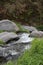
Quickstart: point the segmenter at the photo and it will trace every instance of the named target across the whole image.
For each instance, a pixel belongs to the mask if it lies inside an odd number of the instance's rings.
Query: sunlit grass
[[[25,52],[23,56],[19,59],[18,60],[16,65],[43,65],[43,39],[36,39],[32,42],[32,46],[30,50]]]
[[[20,33],[21,32],[24,32],[29,33],[29,31],[23,28],[21,24],[20,23],[16,23],[19,28]]]

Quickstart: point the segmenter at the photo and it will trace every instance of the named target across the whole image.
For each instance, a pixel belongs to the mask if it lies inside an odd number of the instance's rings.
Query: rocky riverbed
[[[43,37],[43,32],[42,31],[38,31],[35,27],[22,25],[21,24],[22,28],[23,28],[29,31],[29,33],[23,32],[21,32],[17,33],[19,31],[19,27],[16,25],[17,24],[9,20],[1,20],[0,23],[0,32],[1,30],[0,37],[0,42],[1,40],[0,45],[0,63],[3,64],[1,63],[6,62],[13,59],[16,60],[21,54],[22,56],[22,54],[26,49],[30,49],[31,47],[31,43],[34,39],[36,37]],[[3,31],[2,32],[2,30],[3,30]],[[3,43],[3,44],[2,45],[2,43]],[[15,32],[16,32],[16,33],[15,33]]]

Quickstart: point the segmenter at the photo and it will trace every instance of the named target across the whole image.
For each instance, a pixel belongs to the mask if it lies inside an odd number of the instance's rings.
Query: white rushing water
[[[18,41],[23,43],[27,43],[32,41],[33,40],[35,39],[28,36],[30,35],[27,33],[23,33]]]

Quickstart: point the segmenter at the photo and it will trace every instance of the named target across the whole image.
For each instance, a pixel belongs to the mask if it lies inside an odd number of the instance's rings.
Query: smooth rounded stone
[[[31,32],[37,30],[35,27],[31,26],[27,26],[23,25],[23,28],[26,29]]]
[[[3,32],[1,33],[0,34],[0,40],[4,41],[2,42],[7,42],[8,40],[13,39],[19,36],[16,36],[18,35],[12,32]]]
[[[17,25],[13,22],[9,20],[1,20],[0,23],[0,30],[9,31],[19,31],[19,29]]]
[[[43,32],[41,31],[33,31],[30,35],[30,37],[43,37]]]

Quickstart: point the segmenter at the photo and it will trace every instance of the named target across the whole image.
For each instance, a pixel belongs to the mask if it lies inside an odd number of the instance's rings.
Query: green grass
[[[37,39],[36,39],[32,42],[32,46],[30,50],[25,51],[23,55],[14,63],[11,61],[4,65],[43,65],[43,39],[41,38]]]
[[[4,30],[0,30],[0,33],[5,32]]]
[[[0,45],[4,45],[6,43],[2,41],[4,40],[0,40]]]
[[[16,23],[19,28],[20,33],[21,32],[24,32],[29,33],[29,31],[23,28],[21,24],[20,23]]]
[[[14,62],[15,61],[9,61],[5,64],[3,65],[15,65]]]

